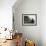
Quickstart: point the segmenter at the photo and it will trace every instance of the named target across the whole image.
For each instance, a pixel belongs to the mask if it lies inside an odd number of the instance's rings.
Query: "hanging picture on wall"
[[[22,25],[25,26],[36,26],[37,24],[37,14],[22,14]]]

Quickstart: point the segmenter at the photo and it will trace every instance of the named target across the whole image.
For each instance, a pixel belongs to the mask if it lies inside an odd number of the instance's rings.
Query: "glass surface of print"
[[[22,25],[29,26],[33,26],[37,25],[37,14],[22,14]]]

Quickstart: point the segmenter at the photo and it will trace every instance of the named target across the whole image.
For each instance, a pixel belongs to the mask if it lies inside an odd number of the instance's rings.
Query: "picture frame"
[[[36,26],[37,24],[37,14],[22,14],[22,26]]]

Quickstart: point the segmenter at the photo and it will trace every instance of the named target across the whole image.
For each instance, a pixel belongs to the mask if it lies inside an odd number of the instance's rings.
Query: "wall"
[[[14,20],[16,21],[14,21],[15,27],[15,31],[18,30],[18,32],[22,32],[23,34],[24,39],[27,39],[25,38],[29,39],[34,40],[36,45],[37,46],[41,46],[41,1],[39,0],[22,0],[22,2],[18,4],[17,2],[13,7]],[[22,14],[37,14],[37,26],[22,26]],[[18,2],[19,2],[19,1],[18,0]]]
[[[13,4],[17,1],[15,0],[0,0],[0,27],[6,27],[10,29],[12,28],[12,8]]]
[[[41,3],[41,37],[42,39],[41,38],[42,42],[42,46],[46,46],[46,0],[42,0]]]

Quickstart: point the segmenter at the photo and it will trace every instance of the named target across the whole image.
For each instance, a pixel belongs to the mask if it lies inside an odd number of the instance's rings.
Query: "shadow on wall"
[[[24,0],[17,0],[16,3],[11,7],[15,9],[19,7],[23,1]]]

